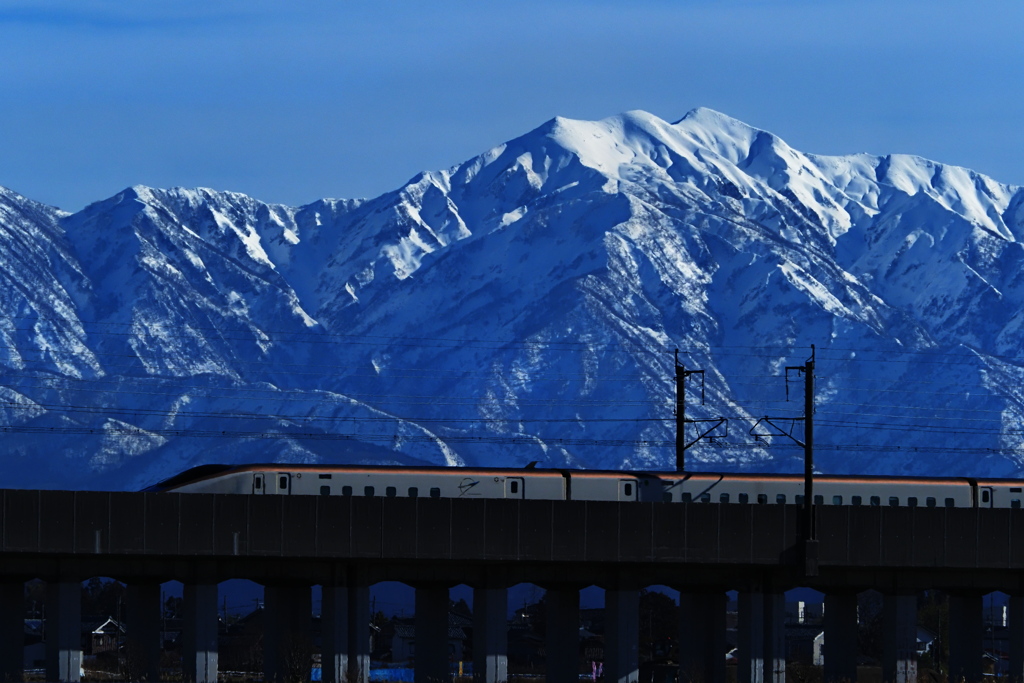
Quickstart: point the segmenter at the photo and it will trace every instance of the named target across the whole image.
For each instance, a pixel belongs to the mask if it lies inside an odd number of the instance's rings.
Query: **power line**
[[[59,404],[44,404],[36,403],[29,405],[0,400],[0,406],[27,411],[39,408],[54,412],[91,414],[96,415],[119,415],[159,417],[165,419],[180,418],[207,419],[284,420],[302,423],[324,422],[389,423],[400,422],[414,424],[428,423],[435,424],[466,423],[481,424],[505,422],[530,423],[534,422],[549,423],[606,423],[663,422],[658,418],[590,418],[583,420],[576,418],[522,417],[518,416],[506,418],[491,417],[457,418],[382,416],[293,415],[268,413],[203,412],[172,409],[126,408],[111,406],[90,406]]]
[[[50,389],[85,394],[158,396],[172,398],[194,398],[200,400],[257,400],[306,403],[330,397],[340,402],[350,399],[360,399],[385,401],[390,405],[434,405],[477,407],[491,405],[505,405],[505,401],[499,396],[492,397],[482,396],[474,397],[418,395],[404,395],[357,392],[353,393],[321,389],[268,389],[243,387],[231,388],[229,394],[206,394],[211,388],[222,390],[226,388],[183,384],[176,387],[168,387],[169,391],[145,391],[124,387],[125,382],[117,380],[87,380],[75,379],[76,382],[117,385],[109,389],[85,387],[71,388],[46,384],[12,383],[4,386],[16,390],[32,388],[45,390]],[[516,397],[513,407],[662,407],[667,405],[664,400],[590,399],[534,399],[526,397]]]
[[[494,369],[481,372],[469,370],[446,370],[434,368],[420,368],[398,367],[400,373],[421,373],[417,374],[399,374],[386,367],[381,371],[370,371],[366,364],[356,365],[335,365],[315,362],[299,363],[288,363],[270,359],[239,359],[209,358],[209,362],[220,364],[227,363],[236,366],[265,366],[277,370],[283,367],[318,368],[325,370],[354,370],[358,372],[344,374],[342,378],[387,379],[427,379],[436,374],[437,379],[475,377],[493,378],[496,374]],[[91,352],[97,358],[131,358],[134,362],[117,365],[104,365],[99,369],[108,372],[115,370],[135,370],[146,362],[140,355],[108,352]],[[596,378],[585,373],[567,374],[549,374],[532,375],[530,379],[555,380],[575,379],[582,381],[592,381]],[[28,363],[51,364],[55,362],[53,358],[37,356],[26,358],[24,354],[18,354],[21,360]],[[284,374],[288,376],[312,376],[323,377],[323,372],[304,372],[291,370]],[[637,378],[618,378],[604,376],[602,382],[638,382]],[[233,376],[226,373],[194,372],[187,376]],[[151,375],[143,377],[174,379],[174,375]],[[0,349],[16,350],[16,348],[0,344]],[[26,370],[6,370],[10,373],[22,372]],[[86,379],[82,378],[67,377],[67,379]],[[41,368],[32,372],[43,372]]]
[[[145,430],[134,428],[117,428],[103,429],[80,427],[51,428],[18,426],[0,426],[0,433],[104,435],[153,435],[195,438],[224,438],[276,440],[284,439],[391,443],[395,441],[436,444],[440,441],[459,444],[484,443],[496,445],[575,446],[674,448],[674,440],[549,438],[530,435],[489,436],[455,435],[442,438],[423,435],[336,434],[303,432],[262,432],[219,430]],[[916,453],[1015,455],[1024,456],[1024,448],[1017,449],[975,446],[971,447],[915,445],[843,444],[815,444],[816,451],[852,452],[865,451],[885,453],[911,452]],[[761,450],[801,450],[793,443],[746,443],[720,443],[706,447],[715,450],[750,449]]]
[[[115,427],[95,428],[71,426],[59,427],[0,426],[0,432],[36,434],[77,434],[148,436],[154,435],[172,437],[207,438],[270,439],[274,440],[283,439],[373,442],[392,443],[396,441],[438,444],[459,444],[482,443],[505,445],[589,446],[622,447],[626,446],[645,447],[668,447],[674,445],[674,441],[633,439],[592,439],[557,437],[552,438],[523,434],[503,436],[499,435],[446,435],[442,438],[431,435],[403,434],[386,434],[247,431],[225,430],[146,429],[131,427]]]

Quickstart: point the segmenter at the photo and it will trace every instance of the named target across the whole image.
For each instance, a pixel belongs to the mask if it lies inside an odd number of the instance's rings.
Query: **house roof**
[[[98,621],[88,622],[83,624],[83,629],[87,629],[93,634],[106,634],[119,632],[124,633],[124,626],[110,616],[103,622]]]

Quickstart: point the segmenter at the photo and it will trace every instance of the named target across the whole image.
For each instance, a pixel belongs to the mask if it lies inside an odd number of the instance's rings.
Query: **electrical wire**
[[[335,398],[341,409],[351,400],[383,404],[390,408],[424,406],[443,409],[463,407],[523,411],[534,409],[592,410],[602,408],[633,408],[666,410],[672,406],[671,399],[550,399],[515,396],[513,405],[506,405],[500,396],[438,396],[427,394],[358,391],[348,394],[336,390],[241,386],[213,386],[209,383],[187,382],[180,377],[109,377],[93,379],[50,375],[25,370],[6,372],[11,390],[67,392],[78,396],[150,396],[217,401],[273,401],[279,404],[320,402],[325,397]],[[551,414],[541,415],[450,417],[389,415],[363,417],[315,414],[291,415],[281,412],[199,411],[36,402],[30,404],[8,401],[0,403],[13,411],[45,410],[69,415],[182,420],[275,420],[299,424],[401,423],[452,426],[461,424],[480,425],[511,422],[526,424],[612,424],[669,423],[672,417],[560,417]],[[819,425],[842,429],[901,431],[905,433],[959,435],[1017,435],[1022,431],[996,427],[984,428],[978,424],[1000,425],[1004,410],[997,409],[828,400],[818,404]],[[917,379],[900,381],[901,388],[854,386],[859,383],[892,383],[891,378],[870,378],[843,374],[843,366],[867,363],[931,364],[936,366],[969,365],[981,371],[1001,371],[1016,367],[977,367],[995,360],[1008,364],[1024,360],[1007,356],[997,357],[972,350],[959,353],[899,350],[891,352],[903,357],[871,359],[861,356],[889,352],[825,347],[817,349],[823,357],[844,351],[861,354],[857,357],[829,360],[830,373],[818,379],[841,383],[844,390],[866,393],[928,397],[963,397],[966,392],[915,390],[905,387],[947,385],[952,383]],[[308,338],[273,340],[273,344],[308,343],[324,344],[339,339],[347,344],[410,346],[419,350],[455,346],[472,350],[592,351],[593,341],[492,340],[427,337],[334,334],[319,331],[308,333]],[[281,373],[286,376],[322,376],[326,370],[353,370],[339,379],[347,381],[377,380],[394,385],[401,380],[457,381],[471,376],[493,378],[506,368],[466,372],[429,367],[407,367],[368,373],[366,366],[319,363],[288,363],[267,359],[213,359],[209,361],[271,369],[276,373],[285,368],[302,368]],[[781,420],[799,419],[799,407],[778,406],[791,402],[780,398],[724,398],[726,393],[742,386],[764,388],[786,379],[780,374],[737,374],[715,378],[709,389],[722,395],[727,406],[775,406],[772,412],[793,413],[774,418]],[[782,361],[787,357],[804,357],[805,351],[783,346],[734,346],[682,347],[682,353]],[[572,380],[605,383],[633,384],[646,393],[650,382],[667,385],[673,380],[649,375],[633,378],[587,374],[545,374],[535,371],[525,380],[532,384]],[[197,329],[216,330],[220,341],[258,341],[251,330],[226,330],[194,327],[172,335],[163,330],[158,337],[206,344],[210,340],[194,333]],[[277,432],[254,430],[164,430],[164,433],[186,436],[209,435],[239,438],[281,438]],[[447,434],[443,437],[422,435],[422,439],[468,442],[495,439],[525,439],[530,443],[559,443],[563,440],[524,434],[509,436]],[[564,440],[575,445],[623,445],[667,447],[675,442],[617,439]],[[418,435],[329,434],[297,432],[295,438],[415,439]],[[136,353],[92,352],[93,358],[131,358],[125,369],[137,370],[141,361]],[[44,428],[23,425],[4,428],[13,431],[36,429],[48,433],[81,429],[93,434],[98,428],[73,426]],[[135,330],[90,332],[86,337],[136,337]],[[28,362],[53,363],[56,354],[42,355],[39,360],[26,359],[17,347],[0,345]],[[603,339],[599,356],[611,347],[637,349],[632,341],[617,342]],[[756,415],[731,415],[728,419],[754,422]],[[163,433],[130,426],[123,428],[132,433]],[[88,323],[131,328],[134,323]],[[864,417],[885,419],[892,422],[863,422]],[[648,347],[665,348],[660,342],[647,340]],[[23,328],[14,328],[6,332],[37,332]],[[107,433],[120,428],[108,425],[100,429]],[[765,446],[729,444],[729,448]],[[993,452],[983,446],[969,452]],[[768,352],[770,348],[785,350],[785,354]],[[991,386],[976,388],[991,393]],[[967,417],[990,414],[994,418]],[[282,332],[284,336],[307,333]],[[503,378],[515,386],[515,378]],[[379,409],[355,404],[355,408]],[[716,412],[705,406],[704,413]]]

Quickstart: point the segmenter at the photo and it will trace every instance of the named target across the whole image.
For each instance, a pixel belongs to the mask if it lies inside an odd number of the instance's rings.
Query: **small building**
[[[87,648],[84,654],[94,656],[110,652],[117,653],[124,639],[125,630],[123,625],[110,616],[104,621],[99,623],[93,622],[84,626],[88,629]]]

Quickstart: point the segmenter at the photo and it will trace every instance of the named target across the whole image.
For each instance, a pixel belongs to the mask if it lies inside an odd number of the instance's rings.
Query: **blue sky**
[[[133,184],[203,186],[244,192],[265,200],[299,205],[322,197],[373,196],[397,187],[421,170],[446,168],[558,116],[594,119],[640,108],[674,121],[696,106],[711,107],[778,134],[800,150],[820,153],[907,152],[977,169],[1004,182],[1024,185],[1024,40],[1024,3],[994,0],[909,2],[802,0],[753,1],[705,0],[410,2],[400,0],[203,1],[0,0],[0,184],[38,200],[73,211]]]

